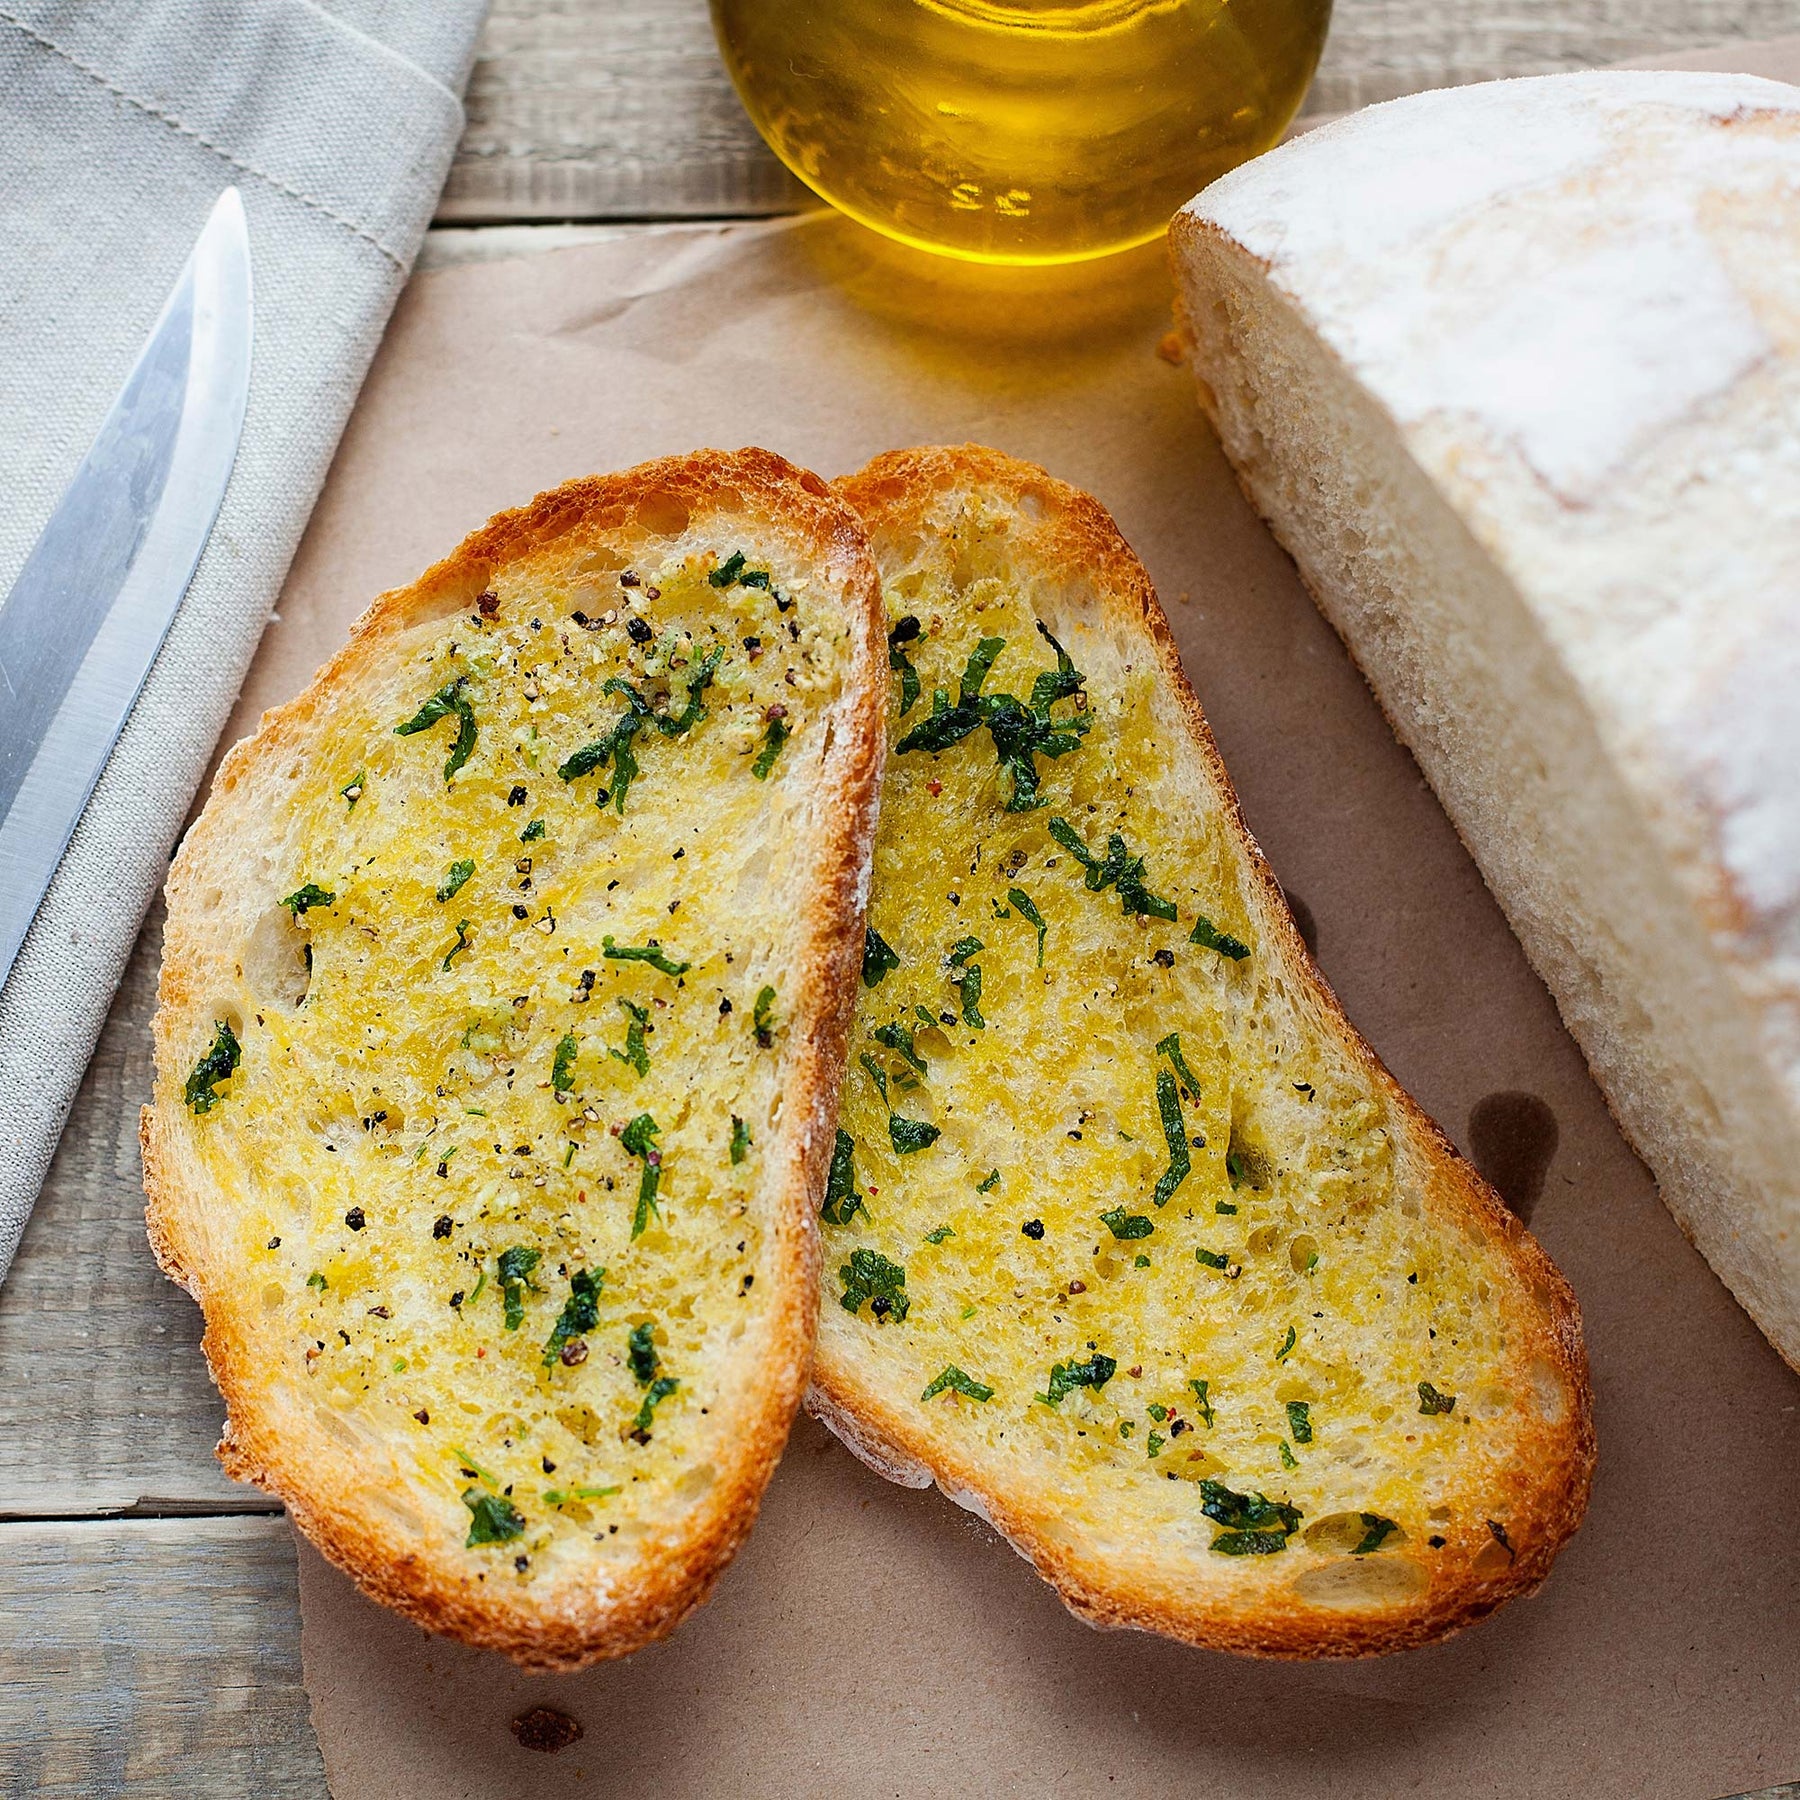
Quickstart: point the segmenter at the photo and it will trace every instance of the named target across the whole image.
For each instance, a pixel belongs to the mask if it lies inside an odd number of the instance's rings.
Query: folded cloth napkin
[[[255,290],[255,347],[246,423],[230,487],[194,581],[0,996],[0,1277],[10,1262],[137,933],[274,602],[359,387],[430,218],[462,128],[461,99],[485,0],[0,0],[0,594],[7,591],[122,384],[215,199],[234,183],[246,201]]]

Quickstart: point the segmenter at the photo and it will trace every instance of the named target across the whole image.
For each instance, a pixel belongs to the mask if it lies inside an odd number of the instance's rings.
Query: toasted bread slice
[[[204,1308],[206,1354],[229,1411],[220,1457],[230,1472],[279,1494],[302,1529],[370,1594],[427,1626],[541,1669],[571,1669],[663,1636],[702,1598],[748,1530],[805,1383],[816,1309],[815,1227],[854,992],[882,745],[883,675],[878,583],[855,517],[820,481],[761,451],[698,454],[569,484],[489,523],[411,586],[379,597],[311,687],[231,752],[173,867],[156,1033],[156,1093],[142,1128],[150,1236],[162,1265]]]
[[[1538,1585],[1584,1511],[1594,1451],[1586,1364],[1575,1297],[1541,1249],[1389,1076],[1322,981],[1242,817],[1146,574],[1098,503],[1025,464],[968,447],[888,454],[837,488],[861,513],[881,566],[891,630],[891,739],[863,975],[825,1226],[826,1278],[811,1409],[876,1469],[909,1485],[937,1484],[1004,1533],[1081,1617],[1236,1652],[1276,1656],[1360,1656],[1437,1638]]]

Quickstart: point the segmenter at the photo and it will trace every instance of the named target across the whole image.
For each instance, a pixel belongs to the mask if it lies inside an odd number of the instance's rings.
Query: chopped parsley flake
[[[908,1155],[924,1149],[936,1142],[941,1133],[938,1127],[928,1122],[907,1118],[894,1111],[889,1100],[887,1075],[865,1051],[859,1055],[859,1063],[873,1081],[888,1112],[890,1141],[896,1155]]]
[[[457,922],[456,929],[456,940],[443,958],[441,966],[444,971],[449,971],[455,958],[470,947],[470,941],[467,930],[470,920],[464,919]]]
[[[504,1310],[504,1327],[508,1332],[518,1330],[524,1320],[524,1292],[532,1272],[540,1261],[541,1252],[535,1248],[516,1246],[502,1252],[498,1259],[498,1275]]]
[[[621,997],[618,1003],[628,1014],[626,1045],[623,1050],[608,1047],[608,1057],[630,1066],[640,1078],[648,1074],[649,1058],[645,1038],[649,1022],[649,1010]]]
[[[465,694],[468,678],[462,676],[445,685],[423,703],[414,716],[395,728],[395,735],[405,736],[425,731],[442,719],[453,715],[459,720],[459,728],[444,770],[446,784],[467,763],[477,741],[477,723],[473,709]]]
[[[762,747],[752,765],[752,775],[759,780],[767,779],[791,734],[783,718],[770,718],[767,723]]]
[[[558,1094],[567,1094],[574,1087],[574,1067],[578,1053],[578,1044],[575,1032],[569,1031],[564,1034],[556,1045],[553,1057],[552,1072],[552,1089]]]
[[[1000,1172],[998,1168],[994,1168],[983,1180],[976,1184],[976,1191],[986,1193],[998,1186],[1000,1179]]]
[[[906,1270],[879,1253],[863,1247],[852,1251],[849,1263],[840,1267],[839,1276],[844,1289],[839,1302],[846,1311],[856,1313],[866,1303],[877,1320],[904,1321],[911,1303],[905,1291]]]
[[[920,638],[922,628],[917,617],[908,615],[896,622],[887,635],[889,670],[899,674],[901,681],[900,717],[904,717],[920,696],[921,686],[918,674],[908,657],[904,647]]]
[[[1155,1045],[1156,1054],[1166,1055],[1169,1059],[1185,1096],[1190,1103],[1198,1103],[1203,1095],[1200,1083],[1186,1064],[1181,1048],[1178,1033],[1171,1032]]]
[[[473,1487],[463,1492],[462,1501],[471,1513],[471,1522],[465,1542],[466,1548],[505,1542],[521,1535],[526,1527],[525,1517],[509,1499],[497,1494],[485,1494]]]
[[[1058,720],[1051,711],[1057,701],[1078,694],[1085,679],[1041,622],[1035,628],[1056,653],[1058,669],[1037,674],[1028,706],[1010,694],[984,695],[981,690],[996,659],[1006,646],[1005,638],[982,638],[969,657],[954,707],[944,689],[934,691],[931,714],[895,743],[896,755],[921,750],[936,754],[953,746],[985,724],[999,764],[1011,777],[1006,812],[1028,812],[1042,805],[1036,756],[1058,758],[1077,749],[1092,722],[1084,712]]]
[[[1115,1359],[1102,1353],[1096,1353],[1084,1362],[1055,1363],[1052,1368],[1047,1392],[1036,1398],[1055,1408],[1068,1393],[1079,1387],[1087,1387],[1098,1393],[1116,1373],[1117,1364]]]
[[[635,1379],[642,1385],[648,1386],[655,1377],[660,1361],[654,1342],[654,1328],[652,1322],[644,1321],[633,1327],[628,1336],[628,1365]]]
[[[1147,1457],[1152,1458],[1158,1457],[1167,1440],[1161,1435],[1153,1431],[1147,1435]]]
[[[985,1021],[979,1012],[979,1001],[982,988],[982,970],[970,959],[984,948],[982,941],[974,936],[965,936],[951,948],[947,959],[952,969],[959,970],[950,979],[960,986],[963,1022],[973,1028],[985,1028]]]
[[[571,1292],[554,1325],[543,1354],[544,1367],[553,1367],[559,1359],[566,1344],[592,1330],[598,1323],[598,1297],[605,1270],[593,1272],[577,1271],[570,1276]]]
[[[995,1390],[990,1386],[975,1381],[954,1364],[946,1366],[927,1386],[920,1395],[920,1403],[928,1402],[941,1393],[952,1391],[979,1402],[985,1402],[991,1399]]]
[[[1123,911],[1129,916],[1152,916],[1173,922],[1177,916],[1176,905],[1149,892],[1144,883],[1144,857],[1132,857],[1121,834],[1111,833],[1104,858],[1096,858],[1068,820],[1053,817],[1047,825],[1050,833],[1085,869],[1085,885],[1090,891],[1100,892],[1110,886],[1117,891]]]
[[[876,1028],[871,1034],[875,1040],[898,1054],[921,1075],[929,1074],[927,1065],[916,1050],[916,1031],[897,1022]]]
[[[1233,936],[1220,931],[1202,914],[1197,919],[1189,940],[1233,960],[1242,960],[1250,955],[1250,947]]]
[[[329,907],[335,904],[337,895],[312,882],[308,882],[278,903],[288,910],[295,920],[314,907]]]
[[[1208,1399],[1209,1381],[1205,1379],[1191,1379],[1188,1384],[1196,1399],[1197,1406],[1207,1427],[1211,1428],[1215,1422],[1215,1412]]]
[[[603,958],[624,961],[642,961],[668,975],[679,976],[693,967],[690,961],[672,961],[654,938],[645,946],[618,946],[609,934],[603,937]]]
[[[472,859],[459,859],[448,866],[443,880],[436,890],[436,898],[439,903],[446,902],[462,889],[473,876],[476,865]]]
[[[1164,1206],[1191,1171],[1191,1160],[1175,1077],[1168,1070],[1158,1070],[1155,1080],[1158,1109],[1170,1157],[1170,1166],[1157,1181],[1152,1198],[1157,1208]]]
[[[760,1048],[771,1048],[774,1040],[773,1007],[777,991],[771,986],[763,986],[758,993],[754,1003],[752,1027],[753,1037]]]
[[[939,1245],[955,1235],[954,1229],[947,1225],[941,1225],[928,1232],[925,1236],[925,1242],[934,1245]]]
[[[674,1377],[660,1376],[650,1386],[646,1392],[634,1420],[631,1435],[641,1442],[647,1442],[650,1436],[655,1411],[661,1402],[679,1389],[679,1381]]]
[[[1222,1272],[1230,1266],[1229,1258],[1223,1254],[1211,1251],[1198,1246],[1195,1251],[1196,1262]]]
[[[697,659],[687,675],[687,698],[683,711],[677,715],[656,712],[639,691],[622,677],[612,677],[604,684],[602,692],[624,699],[627,708],[603,737],[575,751],[556,770],[562,781],[570,782],[611,765],[611,782],[601,786],[597,802],[603,809],[610,801],[622,815],[630,786],[642,771],[635,752],[636,739],[647,726],[666,738],[682,737],[707,716],[703,696],[717,669],[724,652],[716,646]]]
[[[1399,1532],[1401,1528],[1392,1520],[1364,1510],[1360,1515],[1364,1528],[1364,1535],[1350,1553],[1358,1556],[1369,1554],[1379,1549],[1388,1537]]]
[[[1427,1381],[1420,1381],[1416,1386],[1420,1398],[1419,1413],[1423,1415],[1447,1415],[1454,1411],[1458,1397],[1441,1393]]]
[[[715,588],[724,589],[737,585],[771,591],[771,576],[767,570],[746,569],[746,559],[743,551],[735,551],[728,559],[709,573],[709,582]]]
[[[630,1155],[641,1158],[644,1162],[630,1236],[634,1240],[643,1233],[652,1215],[659,1216],[656,1200],[660,1179],[662,1156],[652,1141],[661,1133],[651,1114],[643,1113],[633,1118],[623,1129],[620,1136],[620,1144]]]
[[[1115,1239],[1126,1241],[1138,1240],[1150,1236],[1154,1229],[1153,1223],[1147,1216],[1130,1214],[1121,1206],[1102,1213],[1100,1217]]]
[[[541,817],[531,820],[520,835],[520,842],[525,843],[540,841],[544,838],[546,829],[545,822]]]
[[[215,1021],[215,1035],[211,1046],[197,1062],[184,1085],[184,1098],[191,1111],[197,1115],[210,1111],[217,1101],[216,1086],[232,1076],[242,1062],[240,1045],[228,1021]]]
[[[1278,1363],[1285,1361],[1296,1345],[1297,1339],[1297,1329],[1291,1325],[1287,1329],[1283,1342],[1275,1354],[1275,1359]]]
[[[1291,1471],[1298,1468],[1298,1463],[1289,1445],[1284,1439],[1278,1442],[1278,1450],[1283,1468]]]
[[[878,985],[885,976],[900,967],[900,957],[872,927],[865,932],[865,945],[862,966],[862,980],[865,987],[872,988]]]
[[[1296,1444],[1310,1444],[1314,1437],[1313,1428],[1310,1418],[1310,1403],[1303,1401],[1287,1401],[1285,1407],[1291,1436]]]
[[[735,1114],[731,1116],[730,1163],[734,1166],[741,1164],[752,1142],[751,1134],[745,1121]]]
[[[848,1224],[853,1215],[860,1209],[866,1211],[863,1198],[855,1189],[854,1142],[849,1133],[839,1128],[837,1132],[830,1164],[821,1217],[824,1222],[836,1225]]]
[[[1285,1503],[1268,1501],[1262,1494],[1246,1495],[1235,1492],[1214,1479],[1205,1479],[1200,1484],[1203,1514],[1224,1528],[1211,1544],[1212,1549],[1226,1555],[1266,1555],[1286,1550],[1288,1538],[1300,1526],[1301,1511]]]
[[[1035,929],[1037,942],[1036,951],[1036,966],[1041,969],[1044,962],[1044,949],[1047,925],[1043,917],[1028,895],[1017,886],[1008,889],[1008,901]]]
[[[328,1285],[327,1280],[321,1272],[315,1271],[307,1279],[306,1286],[321,1293],[326,1291]]]

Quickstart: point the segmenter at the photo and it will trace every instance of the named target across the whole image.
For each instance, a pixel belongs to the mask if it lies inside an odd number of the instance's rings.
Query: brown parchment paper
[[[492,512],[570,476],[704,444],[763,443],[830,475],[909,441],[980,439],[1041,462],[1104,499],[1151,570],[1247,811],[1351,1015],[1405,1084],[1509,1193],[1579,1290],[1595,1369],[1601,1460],[1591,1513],[1543,1592],[1446,1645],[1358,1665],[1260,1665],[1083,1626],[993,1533],[937,1495],[888,1487],[803,1419],[755,1531],[712,1601],[665,1644],[577,1677],[527,1678],[502,1660],[432,1639],[370,1603],[302,1544],[305,1675],[335,1800],[533,1800],[539,1796],[1095,1796],[1128,1792],[1350,1800],[1406,1794],[1704,1799],[1800,1776],[1800,1388],[1672,1225],[1438,805],[1233,480],[1195,406],[1188,373],[1158,357],[1170,296],[1157,253],[1059,275],[984,274],[905,255],[829,215],[768,225],[679,229],[421,276],[401,302],[248,685],[236,728],[300,687],[371,594],[409,578]],[[519,1747],[508,1722],[528,1706],[555,1706],[585,1727],[583,1739],[554,1757]]]

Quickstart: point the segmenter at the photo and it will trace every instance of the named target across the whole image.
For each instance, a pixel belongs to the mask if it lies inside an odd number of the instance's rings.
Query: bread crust
[[[206,1320],[203,1351],[228,1413],[217,1455],[229,1473],[279,1496],[306,1535],[368,1594],[430,1630],[506,1654],[533,1671],[573,1670],[665,1637],[708,1593],[749,1531],[805,1387],[817,1313],[818,1207],[829,1159],[858,970],[884,744],[885,664],[880,586],[857,520],[818,477],[763,449],[697,452],[570,482],[491,520],[409,586],[381,594],[353,625],[347,642],[298,697],[271,712],[223,759],[207,803],[176,856],[167,885],[168,918],[155,1024],[156,1090],[140,1122],[149,1239],[162,1270],[200,1302]],[[637,1567],[606,1600],[564,1589],[548,1601],[497,1582],[481,1586],[365,1507],[349,1504],[329,1477],[342,1451],[271,1396],[252,1355],[248,1282],[221,1261],[208,1234],[209,1180],[187,1137],[175,1032],[209,992],[209,971],[228,956],[198,923],[194,895],[242,860],[246,807],[254,828],[262,783],[311,744],[314,729],[342,692],[381,668],[392,643],[412,625],[473,601],[496,571],[577,530],[630,522],[642,508],[672,501],[699,515],[736,513],[799,542],[841,591],[852,637],[844,703],[822,777],[835,799],[823,818],[818,880],[798,922],[797,968],[805,972],[783,1040],[784,1164],[763,1173],[768,1246],[758,1274],[777,1290],[761,1365],[708,1497],[673,1531],[649,1534]]]
[[[1199,1647],[1268,1658],[1359,1657],[1425,1644],[1471,1625],[1508,1600],[1535,1591],[1586,1510],[1596,1452],[1590,1377],[1576,1296],[1543,1249],[1393,1077],[1355,1029],[1300,936],[1280,886],[1247,825],[1148,575],[1099,502],[1027,463],[974,444],[888,452],[834,485],[879,537],[884,528],[928,534],[931,504],[947,491],[967,490],[1040,509],[1060,565],[1088,571],[1095,604],[1115,629],[1148,639],[1187,730],[1189,748],[1202,768],[1247,859],[1261,941],[1289,979],[1315,995],[1319,1014],[1391,1109],[1394,1133],[1436,1220],[1500,1245],[1520,1285],[1536,1297],[1542,1327],[1517,1356],[1541,1356],[1556,1371],[1570,1400],[1562,1421],[1534,1423],[1496,1506],[1505,1505],[1513,1555],[1500,1568],[1485,1528],[1445,1526],[1451,1540],[1434,1558],[1426,1590],[1392,1606],[1346,1613],[1266,1590],[1237,1605],[1216,1593],[1172,1594],[1123,1577],[1050,1532],[1044,1496],[997,1487],[973,1462],[948,1451],[835,1358],[822,1339],[806,1408],[875,1471],[908,1487],[935,1483],[958,1504],[983,1516],[1053,1585],[1072,1612],[1094,1626],[1150,1630]]]

